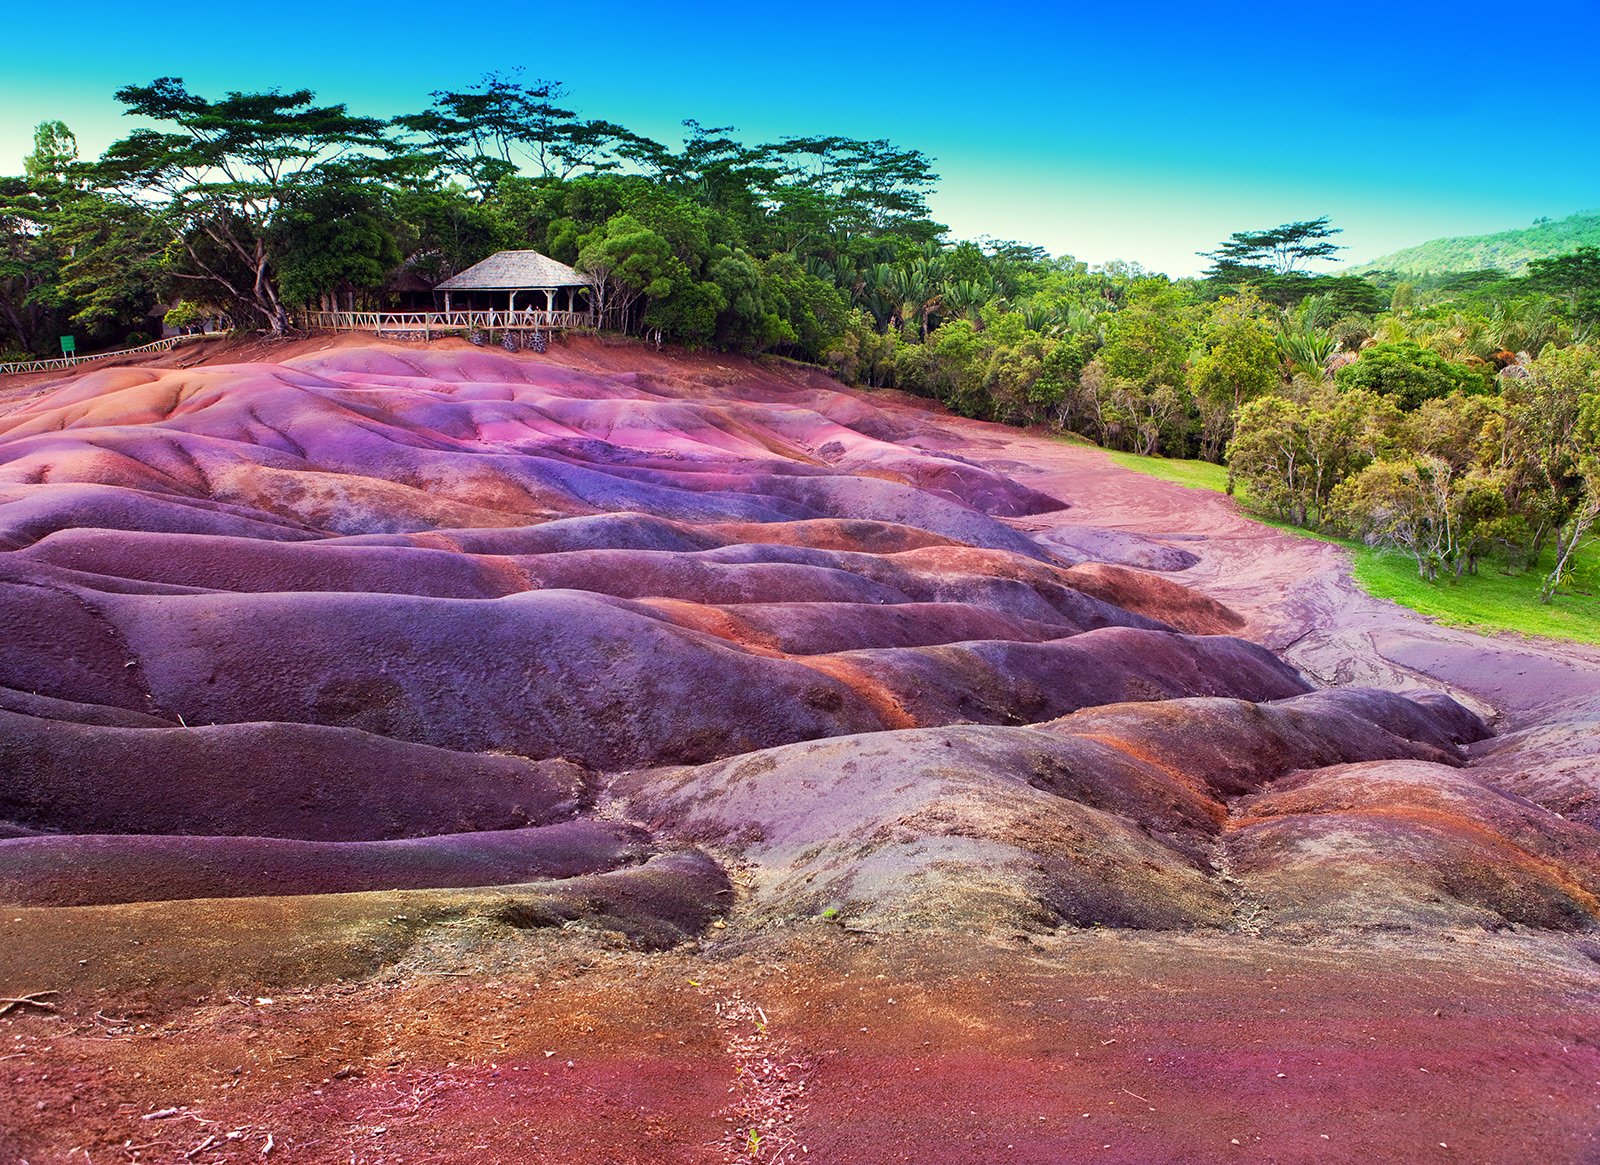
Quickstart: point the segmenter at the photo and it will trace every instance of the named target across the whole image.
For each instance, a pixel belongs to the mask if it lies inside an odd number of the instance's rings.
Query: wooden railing
[[[165,338],[136,347],[86,355],[4,363],[0,363],[0,375],[33,373],[71,368],[81,364],[112,358],[138,354],[164,352],[184,341],[201,337],[182,335]]]
[[[446,312],[308,311],[298,314],[297,321],[308,329],[372,332],[381,335],[394,332],[419,333],[430,339],[433,333],[531,331],[559,331],[597,326],[597,317],[589,311],[556,311],[540,309],[522,310],[458,310]]]
[[[299,313],[297,323],[308,329],[386,333],[419,333],[429,339],[434,333],[485,332],[548,332],[596,328],[599,320],[593,311],[525,310],[468,310],[410,313],[367,311],[339,312],[310,311]],[[5,363],[0,363],[0,375],[63,370],[94,361],[137,354],[163,352],[194,336],[172,336],[136,347],[87,355]]]

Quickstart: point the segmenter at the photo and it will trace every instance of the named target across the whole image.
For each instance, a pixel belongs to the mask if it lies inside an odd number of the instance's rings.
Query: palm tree
[[[1537,357],[1546,345],[1560,340],[1563,330],[1562,323],[1552,310],[1549,301],[1541,299],[1527,300],[1495,301],[1491,306],[1487,329],[1493,342],[1500,351]]]
[[[1004,304],[1004,299],[1000,288],[993,276],[980,280],[971,279],[950,281],[944,284],[941,299],[943,308],[955,317],[979,321],[981,308],[989,304]]]
[[[931,263],[926,259],[920,257],[903,266],[893,268],[887,287],[893,300],[899,305],[894,317],[901,326],[911,323],[917,324],[924,342],[931,330],[930,317],[941,304],[941,292],[943,265]]]
[[[1068,317],[1072,310],[1071,305],[1064,305],[1056,301],[1030,299],[1022,304],[1020,309],[1024,325],[1030,330],[1052,338],[1058,337],[1068,331]]]
[[[1316,327],[1303,324],[1295,329],[1282,325],[1273,340],[1279,355],[1292,373],[1299,373],[1319,381],[1325,378],[1327,362],[1338,346],[1330,333]]]
[[[866,288],[866,280],[862,271],[850,257],[841,255],[831,262],[819,257],[808,257],[804,269],[813,276],[833,285],[845,294],[851,306],[856,307],[862,306]]]
[[[1487,362],[1498,347],[1491,335],[1488,321],[1481,316],[1470,316],[1458,312],[1432,330],[1427,344],[1447,359],[1459,361],[1474,359]]]
[[[901,301],[896,296],[892,286],[896,276],[896,268],[885,262],[877,262],[866,268],[862,274],[863,284],[861,304],[872,315],[877,329],[880,333],[885,331],[893,319]]]

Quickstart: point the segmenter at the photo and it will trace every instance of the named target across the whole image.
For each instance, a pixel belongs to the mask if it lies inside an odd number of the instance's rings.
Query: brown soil
[[[1166,931],[1009,925],[890,933],[866,912],[804,919],[750,909],[764,880],[759,836],[721,842],[735,892],[704,890],[718,921],[638,866],[529,899],[490,889],[439,889],[54,908],[0,907],[0,995],[43,993],[0,1018],[0,1162],[703,1162],[1126,1162],[1600,1162],[1600,950],[1591,919],[1561,930],[1492,916],[1487,922],[1273,932],[1226,861],[1284,862],[1259,831],[1338,805],[1355,817],[1378,786],[1399,829],[1439,828],[1441,804],[1467,824],[1493,819],[1524,848],[1472,876],[1525,867],[1549,882],[1557,842],[1563,879],[1587,868],[1598,774],[1592,742],[1600,715],[1600,651],[1447,629],[1359,592],[1338,549],[1252,524],[1228,500],[1124,471],[1092,447],[937,415],[950,450],[1072,507],[1004,519],[1048,545],[1085,547],[1084,528],[1117,533],[1094,544],[1111,566],[1076,566],[1084,592],[1199,634],[1245,634],[1325,684],[1444,689],[1498,723],[1502,736],[1473,744],[1471,768],[1438,745],[1288,780],[1249,804],[1171,800],[1201,838],[1220,813],[1226,921]],[[672,378],[750,375],[741,361],[585,341],[561,351],[566,367]],[[861,397],[917,431],[936,416],[920,404],[884,393]],[[14,414],[60,378],[0,385],[0,417]],[[1321,890],[1296,866],[1269,887],[1290,908]],[[273,361],[372,343],[344,337],[271,349]],[[1488,804],[1506,788],[1531,801],[1461,817],[1462,796]],[[259,359],[261,352],[179,350],[165,359]],[[1077,714],[1112,740],[1120,710]],[[1195,557],[1187,568],[1139,576],[1139,563],[1177,565],[1176,550]],[[1186,757],[1152,750],[1145,764],[1176,773]],[[53,715],[54,700],[17,695],[28,715]],[[773,637],[778,612],[738,633]],[[927,534],[912,555],[942,552],[945,538]],[[1554,811],[1573,819],[1558,829],[1529,815]],[[1211,602],[1175,596],[1171,582],[1194,587]],[[1339,887],[1359,912],[1363,887]],[[1326,845],[1310,827],[1295,845]]]

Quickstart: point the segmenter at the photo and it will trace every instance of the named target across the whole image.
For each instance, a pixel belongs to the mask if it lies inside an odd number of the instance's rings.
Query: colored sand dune
[[[1137,978],[1161,940],[1193,948],[1183,991],[1215,989],[1222,1024],[1259,1008],[1234,964],[1271,944],[1359,1022],[1362,974],[1383,978],[1378,943],[1514,934],[1579,990],[1584,937],[1600,921],[1600,850],[1584,672],[1495,737],[1454,642],[1395,643],[1383,667],[1433,652],[1408,681],[1323,687],[1246,633],[1264,619],[1183,584],[1209,551],[1079,516],[1095,499],[1069,477],[1029,485],[1015,449],[901,401],[847,392],[808,370],[578,345],[544,360],[445,344],[424,347],[349,343],[288,353],[277,363],[102,369],[13,401],[0,416],[0,904],[0,989],[63,992],[27,1024],[138,1001],[165,1014],[195,996],[319,989],[394,972],[567,981],[604,954],[605,991],[635,991],[681,1024],[704,1000],[658,999],[666,980],[754,983],[747,959],[800,968],[799,998],[830,999],[827,968],[901,966],[908,996],[1038,951],[1028,1007],[1064,1002],[1073,942],[1121,934],[1124,956],[1097,945],[1090,959]],[[655,1132],[651,1160],[724,1160],[721,1075],[738,1042],[691,1048],[670,1094],[700,1115]],[[41,1081],[25,1075],[0,1131],[0,1152],[64,1153],[72,1137]],[[590,1095],[653,1097],[650,1024],[623,1019],[607,1036],[611,1069]],[[206,1145],[191,1160],[259,1152],[266,1103],[287,1104],[277,1076],[256,1101],[205,1100],[250,1134]],[[345,1110],[295,1118],[349,1156],[374,1125],[351,1084]],[[921,1025],[944,1043],[916,1064],[958,1080],[951,1033],[933,1011],[885,1018],[891,1046]],[[996,1040],[988,1073],[1032,1081],[1040,1053]],[[553,1083],[529,1106],[564,1153],[598,1149],[561,1131]],[[923,1128],[914,1160],[998,1160]],[[441,1113],[417,1124],[411,1152],[435,1148],[473,1118]],[[843,1048],[854,1040],[789,1009],[793,1040]],[[1169,1123],[1152,1118],[1122,1160],[1172,1152]],[[1303,944],[1353,943],[1347,967],[1319,966]],[[124,1125],[100,1106],[85,1137],[114,1145]],[[284,1132],[273,1151],[334,1160]],[[1298,646],[1304,666],[1333,658],[1334,642]],[[836,1146],[827,1160],[900,1159]],[[547,1160],[525,1142],[493,1159]],[[857,1047],[840,1072],[872,1075]],[[953,990],[971,1016],[996,1005]],[[1447,673],[1463,702],[1427,688]],[[417,1055],[448,1059],[418,1034]]]

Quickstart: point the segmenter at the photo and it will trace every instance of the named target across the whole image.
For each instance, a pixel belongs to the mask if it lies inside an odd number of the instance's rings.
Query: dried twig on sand
[[[17,997],[0,997],[0,1016],[5,1016],[15,1009],[27,1007],[31,1007],[52,1013],[58,1009],[54,1003],[46,1002],[44,997],[60,995],[58,990],[43,990],[37,992],[27,993]]]

